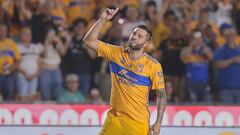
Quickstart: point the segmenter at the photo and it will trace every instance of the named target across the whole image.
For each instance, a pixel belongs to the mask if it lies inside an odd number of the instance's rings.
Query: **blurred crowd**
[[[105,104],[109,103],[111,85],[110,72],[108,68],[108,62],[100,58],[91,50],[85,47],[82,41],[84,36],[101,14],[106,7],[111,8],[119,7],[120,9],[113,19],[105,24],[100,33],[99,39],[111,44],[125,46],[134,27],[143,24],[147,25],[152,31],[153,35],[151,44],[146,48],[146,52],[159,61],[162,65],[165,77],[165,83],[168,100],[171,103],[240,103],[240,0],[0,0],[0,88],[1,102],[26,103],[43,102],[68,103],[101,104]],[[155,102],[155,93],[151,91],[149,96],[150,101]]]

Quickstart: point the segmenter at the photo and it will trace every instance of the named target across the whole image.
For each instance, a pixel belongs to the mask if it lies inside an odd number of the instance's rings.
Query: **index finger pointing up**
[[[114,15],[118,12],[119,8],[116,8],[114,11],[113,15],[114,13]]]

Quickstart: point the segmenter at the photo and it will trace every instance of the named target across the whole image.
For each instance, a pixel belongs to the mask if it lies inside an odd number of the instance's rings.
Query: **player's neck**
[[[137,59],[141,58],[144,54],[144,50],[140,49],[142,50],[133,50],[131,49],[128,54],[130,59],[136,60]]]

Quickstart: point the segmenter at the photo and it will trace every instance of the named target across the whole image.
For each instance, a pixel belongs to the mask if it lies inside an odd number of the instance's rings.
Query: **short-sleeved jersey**
[[[98,43],[98,56],[102,57],[108,60],[111,73],[111,79],[112,87],[110,105],[110,111],[113,111],[120,115],[122,114],[127,116],[135,120],[139,121],[148,122],[149,120],[149,114],[147,106],[148,102],[148,96],[149,90],[164,89],[164,82],[162,69],[160,64],[156,60],[149,56],[150,55],[145,54],[141,57],[135,60],[129,58],[127,51],[124,51],[124,48],[119,46],[110,45],[100,41]]]
[[[15,42],[13,40],[9,39],[5,39],[1,41],[0,42],[0,74],[2,73],[5,65],[11,65],[15,63],[15,62],[20,60],[20,53]]]

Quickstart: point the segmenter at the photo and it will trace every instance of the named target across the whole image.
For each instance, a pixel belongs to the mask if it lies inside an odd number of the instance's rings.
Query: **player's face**
[[[139,28],[135,28],[129,39],[128,43],[130,48],[133,50],[141,50],[139,49],[143,48],[147,41],[148,35],[148,33],[144,30]]]

